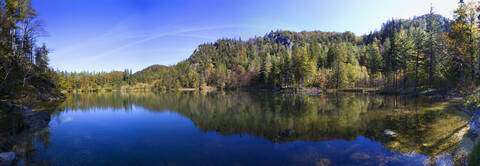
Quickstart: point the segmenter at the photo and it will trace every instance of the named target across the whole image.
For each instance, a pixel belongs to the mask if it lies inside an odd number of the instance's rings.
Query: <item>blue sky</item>
[[[358,36],[380,28],[382,23],[392,18],[409,18],[427,13],[431,2],[435,8],[435,12],[451,18],[454,9],[458,1],[453,0],[306,0],[32,0],[40,19],[44,20],[48,36],[39,39],[52,49],[50,56],[50,65],[56,69],[70,71],[93,71],[97,72],[130,69],[137,71],[154,64],[172,65],[182,60],[187,59],[199,44],[213,42],[220,38],[239,38],[246,39],[256,36],[262,36],[272,30],[310,31],[314,30],[344,32],[342,31],[352,31]]]

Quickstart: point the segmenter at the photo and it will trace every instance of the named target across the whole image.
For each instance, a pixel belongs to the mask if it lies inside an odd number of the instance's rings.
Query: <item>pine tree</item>
[[[432,83],[435,79],[434,76],[436,72],[437,66],[435,55],[434,46],[435,48],[436,42],[437,26],[435,20],[435,15],[433,5],[431,5],[430,11],[428,15],[427,23],[427,27],[428,39],[426,42],[428,46],[428,48],[426,52],[429,56],[428,61],[427,59],[428,67],[428,87],[430,88],[432,87]]]
[[[270,71],[271,73],[272,66],[271,57],[269,53],[266,54],[268,55],[266,55],[264,60],[263,61],[261,71],[263,84],[266,85],[268,84],[269,77]]]
[[[382,71],[384,65],[382,56],[381,56],[379,48],[377,44],[378,41],[375,38],[375,41],[367,46],[366,50],[367,54],[367,57],[366,57],[369,70],[370,70],[370,73],[375,74],[376,74],[381,71]]]
[[[419,28],[415,28],[414,30],[413,28],[412,36],[414,41],[415,59],[415,70],[414,89],[415,93],[417,91],[419,72],[419,70],[421,58],[420,58],[422,53],[425,52],[425,47],[426,35],[425,31]]]
[[[393,72],[394,78],[394,88],[397,89],[397,79],[399,67],[399,63],[401,51],[400,48],[402,46],[401,42],[402,42],[398,34],[397,30],[395,26],[395,22],[392,24],[393,28],[393,33],[390,44],[389,57],[389,65],[391,65],[391,72]]]
[[[309,58],[305,47],[299,46],[300,47],[296,47],[293,49],[294,53],[294,59],[293,57],[294,62],[295,78],[297,82],[297,83],[301,81],[303,88],[305,84],[305,80],[312,74],[312,70],[310,69],[309,62]]]
[[[414,43],[410,33],[408,33],[402,30],[399,35],[397,39],[398,39],[398,42],[395,43],[399,44],[395,47],[399,48],[399,57],[401,60],[400,65],[402,69],[403,75],[403,89],[406,89],[407,80],[408,66],[409,61],[414,54]]]
[[[451,29],[447,36],[448,37],[449,49],[452,55],[449,62],[452,68],[450,72],[458,72],[458,77],[460,84],[461,88],[465,87],[464,81],[465,75],[465,70],[470,71],[472,57],[470,57],[472,49],[471,32],[475,32],[469,28],[471,28],[474,26],[469,25],[469,17],[467,13],[468,9],[466,4],[460,1],[458,9],[454,13],[455,20],[451,26]]]

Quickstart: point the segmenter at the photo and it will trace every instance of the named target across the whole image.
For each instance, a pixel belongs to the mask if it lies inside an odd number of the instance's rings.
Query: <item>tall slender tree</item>
[[[435,20],[435,15],[433,6],[431,3],[430,11],[428,15],[427,24],[427,26],[428,40],[426,41],[428,46],[428,51],[426,51],[429,56],[428,61],[427,59],[428,67],[428,87],[430,88],[432,87],[432,83],[434,80],[436,68],[435,66],[437,65],[435,61],[435,53],[434,49],[436,42],[435,44],[436,39],[435,39],[437,32],[437,26]]]

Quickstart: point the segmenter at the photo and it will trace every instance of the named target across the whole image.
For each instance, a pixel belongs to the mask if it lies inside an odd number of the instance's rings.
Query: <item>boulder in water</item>
[[[8,166],[12,165],[14,160],[15,160],[16,156],[15,158],[15,153],[11,152],[2,152],[4,153],[0,153],[0,166]]]
[[[387,129],[385,130],[384,131],[385,135],[390,137],[394,137],[398,134],[397,133],[391,130]]]

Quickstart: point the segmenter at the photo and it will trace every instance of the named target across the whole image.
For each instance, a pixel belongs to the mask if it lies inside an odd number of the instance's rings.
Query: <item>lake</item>
[[[339,93],[316,95],[303,95],[237,91],[229,92],[219,92],[210,93],[190,92],[180,92],[162,93],[142,92],[120,93],[122,92],[75,94],[71,95],[56,110],[51,112],[51,120],[48,127],[33,134],[23,144],[14,146],[14,151],[22,157],[18,165],[57,165],[61,166],[88,165],[148,165],[288,165],[431,165],[444,160],[459,144],[469,122],[469,116],[455,109],[449,102],[423,97],[390,96],[371,94]]]

